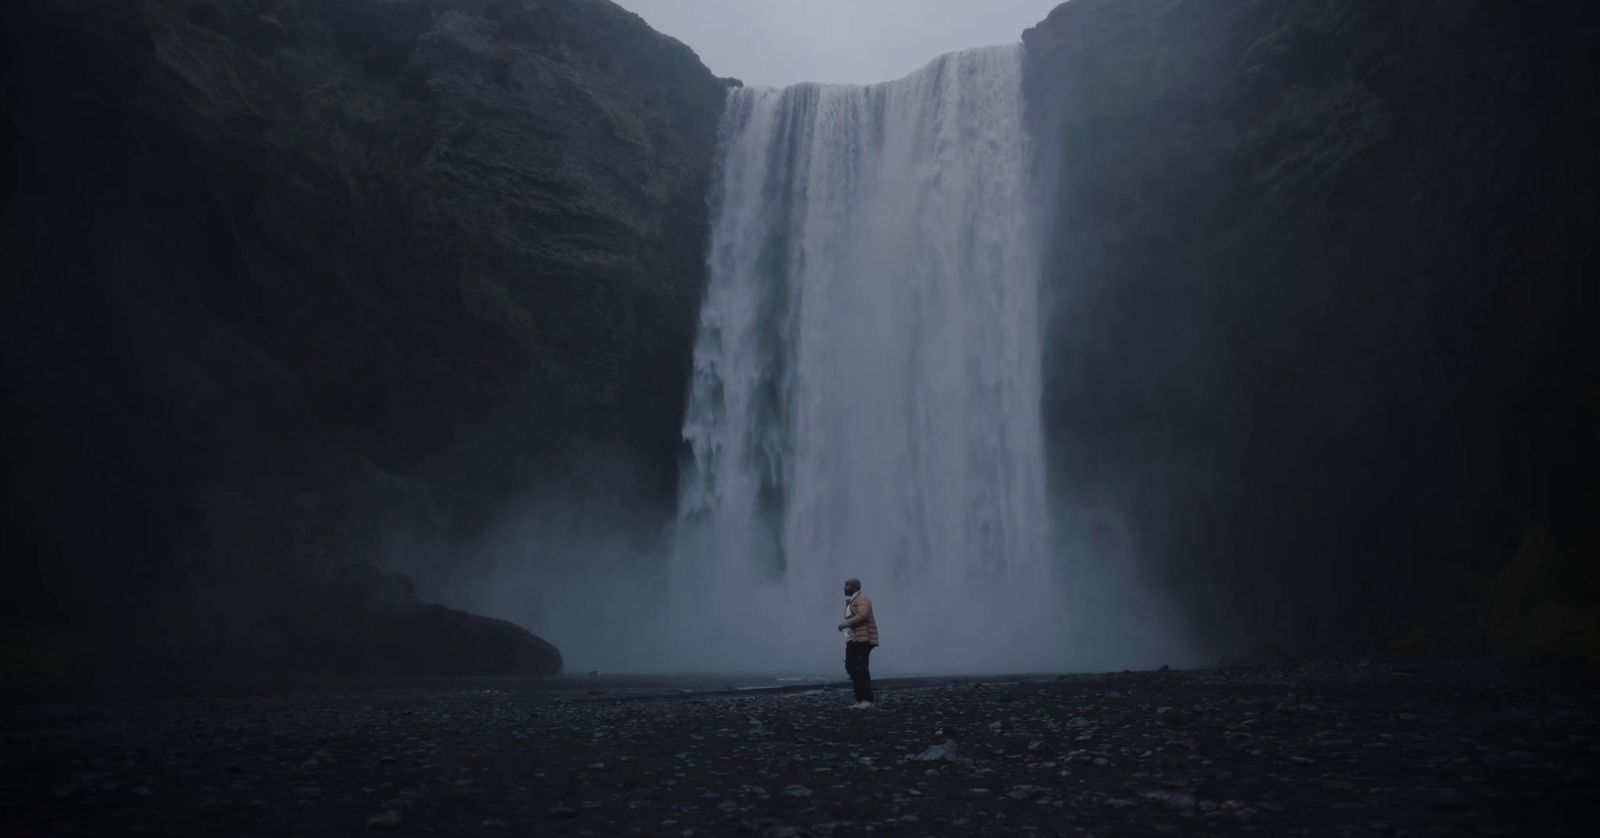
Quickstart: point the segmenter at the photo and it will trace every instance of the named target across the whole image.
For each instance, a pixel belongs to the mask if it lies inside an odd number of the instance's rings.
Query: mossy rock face
[[[1496,646],[1517,649],[1563,649],[1573,651],[1593,661],[1600,661],[1600,530],[1600,526],[1591,526],[1582,536],[1565,545],[1553,539],[1547,528],[1537,527],[1532,530],[1514,559],[1487,581],[1484,632]],[[1600,503],[1595,513],[1600,516]]]
[[[423,566],[447,566],[542,479],[619,498],[642,517],[669,515],[676,483],[677,444],[708,236],[706,194],[725,89],[689,50],[613,4],[588,0],[342,0],[260,3],[249,0],[27,0],[9,9],[5,38],[8,175],[0,243],[8,277],[3,369],[14,444],[7,458],[7,623],[113,636],[151,620],[141,600],[224,595],[265,621],[294,608],[329,555],[385,564],[396,543]],[[580,451],[605,450],[629,479],[601,487]],[[206,637],[203,620],[178,634]]]
[[[0,678],[34,679],[45,678],[52,679],[67,675],[69,671],[67,662],[33,646],[15,642],[0,649]]]

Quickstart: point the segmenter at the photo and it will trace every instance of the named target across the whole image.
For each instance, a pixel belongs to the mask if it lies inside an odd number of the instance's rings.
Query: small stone
[[[505,821],[497,818],[486,818],[481,822],[481,826],[488,828],[504,828],[508,825]]]
[[[912,759],[925,762],[939,760],[954,761],[958,759],[956,742],[952,740],[947,740],[942,744],[929,747],[917,755]]]
[[[1134,802],[1130,800],[1115,798],[1109,798],[1103,802],[1107,806],[1116,809],[1126,809],[1135,806]]]
[[[1300,755],[1295,755],[1290,757],[1291,762],[1299,765],[1308,766],[1315,765],[1317,761],[1312,758]]]
[[[784,788],[783,794],[787,796],[799,798],[812,796],[813,791],[804,785],[792,784]]]
[[[1190,794],[1167,790],[1156,790],[1142,793],[1141,796],[1147,799],[1162,803],[1182,811],[1193,810],[1196,806],[1196,798]]]
[[[1026,800],[1031,799],[1039,795],[1041,791],[1040,787],[1029,785],[1015,785],[1008,793],[1008,797],[1017,800]]]
[[[403,816],[398,810],[390,809],[369,817],[366,822],[367,827],[378,828],[391,828],[399,826],[404,820]]]

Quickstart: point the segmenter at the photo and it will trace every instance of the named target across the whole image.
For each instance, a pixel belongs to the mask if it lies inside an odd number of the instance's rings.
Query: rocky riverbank
[[[1346,661],[1200,671],[883,682],[878,709],[853,713],[842,685],[706,691],[707,683],[593,678],[466,680],[261,690],[165,699],[12,699],[1,716],[0,811],[18,835],[215,834],[557,834],[1160,834],[1586,834],[1600,812],[1592,790],[1600,774],[1600,684],[1589,671],[1511,670],[1502,665],[1419,665],[1380,661]]]

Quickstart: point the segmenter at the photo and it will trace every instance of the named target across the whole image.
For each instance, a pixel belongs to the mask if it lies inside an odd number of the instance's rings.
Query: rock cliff
[[[1062,200],[1054,230],[1046,405],[1054,491],[1079,526],[1098,534],[1087,548],[1120,553],[1179,594],[1197,630],[1225,649],[1263,641],[1348,643],[1399,638],[1430,647],[1562,646],[1599,651],[1600,390],[1596,284],[1595,50],[1600,18],[1592,4],[1333,0],[1072,0],[1027,33],[1029,105],[1048,165],[1059,166]]]
[[[4,613],[12,655],[63,662],[117,658],[239,665],[553,670],[560,655],[524,631],[423,608],[402,581],[371,570],[379,533],[401,521],[447,551],[493,518],[536,476],[582,487],[598,449],[627,480],[595,489],[670,510],[684,389],[702,280],[708,185],[724,88],[687,49],[606,0],[275,0],[30,0],[7,11],[5,88],[7,176],[0,244],[8,276],[3,339],[7,413]],[[383,636],[382,625],[436,637],[413,653],[327,639]]]
[[[560,653],[522,628],[421,603],[406,578],[378,571],[398,544],[441,567],[543,485],[648,521],[671,513],[683,402],[703,273],[710,182],[724,88],[687,49],[606,0],[26,0],[7,12],[4,79],[3,368],[7,417],[2,669],[153,664],[473,672],[556,671]],[[1272,639],[1299,644],[1404,640],[1433,648],[1600,646],[1600,406],[1595,287],[1596,8],[1590,4],[1339,0],[1071,0],[1026,34],[1028,101],[1042,164],[1060,177],[1050,256],[1045,406],[1053,491],[1067,530],[1176,592],[1197,632],[1224,650]]]

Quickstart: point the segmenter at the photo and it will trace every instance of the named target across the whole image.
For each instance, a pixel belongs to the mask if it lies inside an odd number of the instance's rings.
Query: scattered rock
[[[22,765],[47,746],[65,768],[38,780],[42,791],[77,786],[68,798],[40,795],[7,817],[42,806],[57,820],[99,810],[86,804],[110,788],[129,798],[141,784],[160,792],[137,801],[152,812],[181,810],[199,826],[226,812],[323,816],[358,800],[370,802],[345,817],[370,819],[373,827],[420,824],[436,797],[465,813],[462,823],[500,830],[528,816],[549,826],[565,818],[592,834],[621,834],[646,823],[655,834],[707,834],[948,833],[988,829],[1014,834],[1051,834],[1066,816],[1097,834],[1120,834],[1137,817],[1138,831],[1225,834],[1254,828],[1273,835],[1330,827],[1380,831],[1371,821],[1417,823],[1463,810],[1481,793],[1524,805],[1487,807],[1472,818],[1491,832],[1558,823],[1540,813],[1574,811],[1585,804],[1562,796],[1596,779],[1596,766],[1580,759],[1600,737],[1600,721],[1577,692],[1544,706],[1523,692],[1440,693],[1429,713],[1439,724],[1393,734],[1382,694],[1337,700],[1296,679],[1240,693],[1214,673],[1196,672],[1166,678],[1183,692],[1166,696],[1153,688],[1113,707],[1095,703],[1106,684],[1088,678],[1064,688],[994,685],[982,700],[951,708],[941,687],[911,687],[898,693],[906,718],[884,717],[865,735],[856,723],[824,711],[835,695],[571,703],[530,724],[518,700],[440,692],[376,697],[358,712],[314,695],[275,700],[298,710],[291,725],[272,729],[285,743],[245,762],[252,772],[162,773],[160,786],[145,779],[135,747],[95,763],[104,744],[78,732],[78,719],[8,731],[4,769]],[[238,709],[218,704],[151,723],[152,711],[119,727],[119,737],[161,742],[155,760],[181,743],[201,767],[220,741],[250,746],[227,730]],[[988,737],[974,754],[950,738],[931,746],[919,740],[931,726],[982,728],[998,717],[1015,735],[995,758]],[[299,765],[312,749],[295,738],[329,744],[340,761],[308,774]],[[1289,743],[1314,742],[1321,770],[1290,770]],[[1047,763],[1022,745],[1056,738],[1081,746]],[[1182,731],[1156,724],[1197,704],[1206,722]],[[1559,726],[1559,736],[1533,736],[1526,727],[1530,705]],[[871,801],[873,819],[839,826],[862,800]],[[1382,784],[1399,766],[1423,774],[1409,784]],[[354,744],[348,734],[355,730],[381,732],[383,743]],[[769,736],[748,736],[746,716],[758,712]],[[0,803],[16,802],[15,789],[0,784]],[[1058,710],[1067,701],[1085,702],[1072,716]],[[384,746],[398,762],[381,764]],[[246,718],[249,728],[277,722]],[[1086,771],[1096,759],[1113,768]],[[546,708],[546,695],[526,699]]]
[[[1167,790],[1154,790],[1141,793],[1141,797],[1161,803],[1183,811],[1188,811],[1197,807],[1196,798],[1190,794]]]
[[[1028,800],[1036,797],[1043,791],[1039,787],[1031,785],[1018,785],[1012,787],[1007,794],[1008,797],[1017,800]]]
[[[927,762],[940,760],[953,762],[959,760],[957,743],[953,740],[947,740],[942,744],[930,746],[915,756],[914,760]]]

